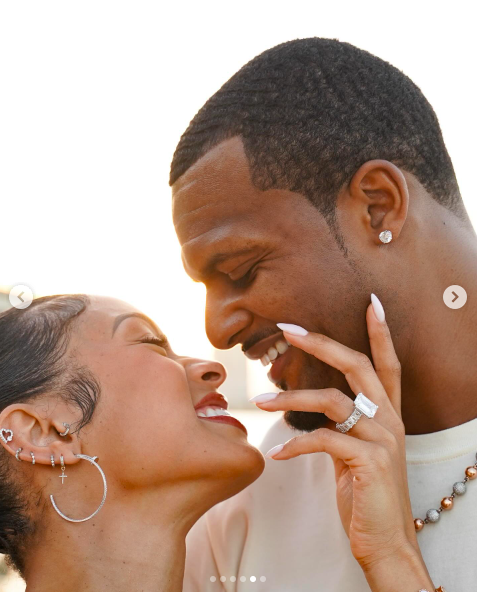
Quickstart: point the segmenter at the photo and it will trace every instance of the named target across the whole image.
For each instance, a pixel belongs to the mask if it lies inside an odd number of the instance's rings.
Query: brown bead
[[[469,480],[475,479],[477,476],[477,470],[474,466],[470,466],[466,469],[465,473]]]
[[[453,498],[449,497],[444,497],[441,502],[441,506],[443,510],[448,510],[452,508],[453,506]]]
[[[419,518],[418,518],[414,520],[415,531],[421,531],[425,524],[423,520]]]

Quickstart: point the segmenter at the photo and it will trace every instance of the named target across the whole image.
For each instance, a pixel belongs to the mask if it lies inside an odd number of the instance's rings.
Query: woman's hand
[[[285,338],[292,344],[339,370],[344,374],[352,391],[356,394],[361,392],[379,407],[373,419],[363,415],[347,433],[341,433],[335,426],[336,422],[343,423],[354,410],[353,401],[337,389],[289,391],[280,393],[272,400],[260,403],[260,396],[251,399],[261,408],[268,411],[286,410],[322,412],[331,420],[329,428],[322,428],[293,438],[284,444],[283,448],[275,447],[268,455],[277,460],[285,460],[309,453],[324,452],[330,454],[334,463],[337,488],[337,504],[343,526],[349,538],[353,555],[365,571],[377,562],[386,561],[413,548],[420,555],[413,519],[408,488],[405,448],[405,431],[401,416],[401,392],[400,367],[382,308],[377,300],[377,314],[370,303],[366,314],[373,364],[364,353],[357,352],[323,335],[311,333],[302,336],[284,331]]]

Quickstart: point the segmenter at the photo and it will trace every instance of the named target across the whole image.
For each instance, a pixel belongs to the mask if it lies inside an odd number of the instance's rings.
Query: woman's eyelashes
[[[151,344],[156,345],[162,349],[163,349],[167,356],[167,349],[169,346],[168,340],[165,336],[161,337],[159,337],[152,335],[147,335],[140,339],[141,344],[142,343],[147,343]]]

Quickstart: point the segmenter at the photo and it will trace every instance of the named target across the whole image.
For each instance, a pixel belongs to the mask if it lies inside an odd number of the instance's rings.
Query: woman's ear
[[[391,162],[384,160],[372,160],[365,163],[355,172],[348,188],[348,204],[358,216],[357,220],[364,224],[366,230],[375,244],[382,244],[378,235],[385,230],[390,230],[394,239],[398,238],[406,220],[409,203],[409,192],[406,180],[401,170]]]
[[[72,412],[71,408],[56,395],[54,399],[44,395],[30,403],[10,405],[4,409],[0,415],[0,444],[6,449],[8,453],[20,460],[37,464],[52,465],[52,454],[56,464],[60,462],[60,455],[64,457],[65,464],[74,464],[80,461],[74,456],[81,453],[81,445],[76,435],[70,432],[64,436],[60,436],[60,433],[65,433],[66,429],[62,423],[72,424],[78,419]]]

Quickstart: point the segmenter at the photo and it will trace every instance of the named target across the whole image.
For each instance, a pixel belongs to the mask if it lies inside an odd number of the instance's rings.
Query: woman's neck
[[[72,592],[129,592],[133,589],[143,592],[182,592],[185,557],[185,537],[191,525],[198,517],[184,517],[184,512],[167,505],[157,499],[157,495],[148,502],[147,494],[141,494],[133,501],[109,501],[94,518],[87,522],[76,524],[65,521],[53,513],[47,518],[51,527],[38,534],[33,553],[29,552],[26,572],[27,592],[57,592],[62,589]]]

